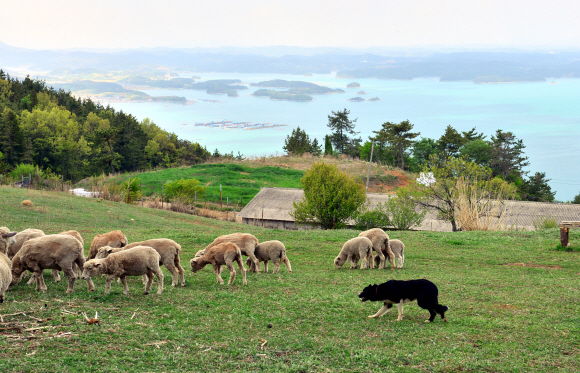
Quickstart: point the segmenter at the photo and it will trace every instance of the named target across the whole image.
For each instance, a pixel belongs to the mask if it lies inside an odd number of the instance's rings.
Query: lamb
[[[8,259],[12,259],[21,248],[24,243],[29,240],[35,238],[40,237],[45,235],[44,231],[37,229],[26,229],[19,232],[15,235],[15,243],[10,245],[9,245],[7,253]]]
[[[95,236],[91,244],[90,251],[89,250],[88,260],[95,258],[99,248],[104,246],[108,246],[114,248],[124,247],[128,245],[128,241],[125,235],[121,231],[117,230],[118,231],[113,231],[100,235]]]
[[[256,248],[254,253],[257,259],[265,263],[265,267],[264,271],[268,273],[268,262],[271,261],[274,263],[274,274],[278,273],[280,266],[280,262],[285,264],[289,273],[292,273],[291,265],[286,255],[286,250],[284,245],[281,241],[273,240],[260,243]],[[255,272],[256,267],[249,257],[246,262],[249,267],[249,272]]]
[[[346,242],[343,246],[338,256],[335,258],[334,263],[339,270],[348,259],[351,263],[351,269],[356,269],[359,261],[362,257],[361,269],[365,269],[369,267],[369,263],[371,259],[373,243],[367,237],[356,237]]]
[[[404,260],[404,250],[405,246],[403,242],[397,239],[392,239],[390,240],[389,241],[389,247],[397,259],[397,268],[400,268],[399,269],[403,268]],[[378,257],[375,257],[374,261],[378,264]]]
[[[111,283],[116,277],[120,278],[124,288],[123,294],[128,296],[128,288],[126,276],[137,276],[146,274],[148,278],[148,282],[145,286],[145,295],[149,294],[150,289],[153,282],[154,274],[157,276],[158,287],[157,294],[163,293],[163,274],[159,266],[159,262],[161,258],[160,254],[151,247],[141,246],[137,246],[130,249],[110,254],[107,258],[101,259],[93,259],[89,260],[84,264],[82,278],[89,280],[93,277],[103,274],[107,275],[105,290],[105,294],[110,294]]]
[[[240,249],[243,255],[245,255],[249,257],[256,267],[258,273],[260,273],[260,269],[259,262],[255,255],[255,249],[258,244],[258,239],[254,236],[250,234],[244,233],[234,233],[232,234],[219,236],[209,245],[203,250],[197,252],[195,257],[199,257],[203,255],[210,248],[219,244],[226,242],[230,242],[236,244]]]
[[[21,281],[22,273],[26,270],[33,272],[36,280],[36,291],[40,290],[46,293],[47,290],[42,273],[44,269],[48,269],[63,270],[65,275],[69,281],[67,293],[71,293],[74,289],[74,284],[77,277],[73,269],[74,264],[81,268],[84,265],[85,259],[81,243],[73,237],[68,235],[47,235],[27,241],[13,259],[12,266],[12,286],[16,285]],[[87,279],[88,291],[94,291],[94,286],[92,280]]]
[[[8,289],[12,280],[11,271],[12,262],[4,253],[0,253],[0,303],[4,303],[4,294]]]
[[[191,269],[194,273],[202,269],[208,264],[212,264],[218,283],[223,285],[224,282],[221,276],[221,266],[226,265],[230,272],[230,277],[228,285],[232,284],[236,276],[236,272],[233,266],[233,262],[237,262],[243,277],[243,285],[247,285],[246,272],[242,262],[242,253],[239,247],[235,244],[231,242],[223,242],[205,249],[205,252],[202,256],[194,258],[190,261]]]
[[[358,237],[365,237],[371,240],[373,244],[373,250],[376,252],[379,259],[379,263],[378,268],[382,269],[386,267],[386,263],[385,254],[387,254],[393,270],[395,268],[394,263],[394,256],[392,252],[388,249],[389,237],[382,229],[378,228],[374,228],[360,233]],[[373,261],[370,262],[370,267],[374,269],[374,263],[378,260]]]
[[[18,232],[12,232],[6,227],[1,227],[0,230],[0,253],[8,254],[7,253],[11,245],[15,244],[16,240],[14,236],[16,236]]]
[[[151,247],[159,253],[161,257],[160,265],[165,265],[166,267],[172,275],[172,286],[177,286],[180,279],[181,281],[181,287],[185,286],[184,274],[184,270],[180,264],[179,251],[181,250],[181,246],[171,239],[164,238],[160,239],[152,239],[145,241],[132,243],[122,248],[116,248],[104,247],[99,249],[95,259],[106,258],[111,253],[129,249],[138,246],[144,246]],[[145,276],[144,281],[148,280]]]

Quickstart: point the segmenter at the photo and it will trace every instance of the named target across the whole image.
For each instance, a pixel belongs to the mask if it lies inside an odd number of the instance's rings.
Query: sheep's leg
[[[241,274],[242,272],[243,280],[243,285],[247,285],[246,271],[244,267],[243,266],[242,258],[241,257],[237,257],[239,258],[236,258],[236,263],[237,261]],[[233,266],[232,267],[233,269]]]
[[[404,259],[404,254],[400,254],[397,259],[397,268],[401,269],[402,267],[403,269]]]
[[[228,284],[229,285],[231,285],[234,281],[236,276],[236,272],[231,262],[227,262],[226,265],[228,269],[230,272],[230,278]]]
[[[35,283],[36,283],[36,274],[34,273],[33,272],[30,278],[27,283],[27,285],[29,285]],[[36,290],[38,290],[37,288]]]
[[[128,286],[126,276],[125,277],[124,275],[119,278],[121,282],[123,285],[123,295],[127,296],[128,294]]]
[[[256,271],[257,273],[261,273],[259,262],[259,261],[256,257],[253,252],[252,253],[248,253],[248,256],[252,261],[255,265],[256,267]]]
[[[179,274],[177,268],[175,267],[173,262],[167,262],[169,263],[165,263],[165,265],[167,269],[171,274],[172,278],[172,286],[174,287],[178,285],[179,283]]]
[[[380,261],[379,262],[378,269],[384,269],[386,264],[386,259],[380,248],[377,252],[377,255]],[[374,264],[374,261],[373,262]]]
[[[288,258],[286,257],[284,257],[283,261],[285,264],[289,273],[292,273],[292,270],[290,262]]]
[[[392,305],[392,304],[388,303],[390,304],[385,303],[381,309],[374,315],[368,316],[370,318],[377,318],[382,316],[388,312],[391,309]]]
[[[105,286],[105,293],[107,296],[110,292],[111,288],[111,285],[112,281],[118,276],[116,276],[113,274],[107,276]]]
[[[371,254],[370,252],[371,260],[370,262],[369,260],[368,267],[370,267],[372,269],[376,268],[375,267],[375,265],[372,254],[372,248],[371,250]]]
[[[267,260],[265,260],[264,263],[264,272],[267,273],[268,273],[268,265],[269,261]]]
[[[145,290],[144,294],[146,295],[149,294],[154,278],[154,276],[153,272],[149,270],[145,276],[147,277],[147,281],[145,285]]]
[[[361,251],[360,249],[359,254],[361,260],[361,264],[360,268],[363,269],[367,269],[369,266],[368,260],[369,252],[364,252],[362,249]]]
[[[391,269],[394,270],[395,268],[395,256],[392,250],[388,244],[387,244],[386,248],[386,252],[388,256],[389,261],[391,264]],[[386,264],[385,262],[385,266],[386,268]]]
[[[182,288],[183,287],[187,284],[185,284],[184,274],[184,270],[180,263],[179,255],[175,255],[174,261],[174,265],[177,269],[181,283]]]
[[[215,275],[216,275],[217,282],[222,285],[224,284],[224,282],[221,276],[221,272],[222,270],[221,265],[217,264],[214,264],[213,266]]]
[[[55,283],[57,283],[61,281],[61,278],[58,270],[54,269],[53,268],[52,273]]]
[[[60,263],[56,263],[63,269],[64,274],[68,279],[69,285],[68,283],[67,293],[72,293],[74,289],[74,285],[76,278],[76,274],[72,267],[72,263],[67,263],[67,265],[61,265]]]
[[[356,269],[358,266],[358,261],[355,262],[355,261],[352,255],[350,253],[347,258],[348,262],[349,260],[351,264],[351,269]]]
[[[155,274],[157,278],[158,283],[158,287],[157,294],[162,294],[163,290],[164,280],[164,276],[160,268],[156,268],[152,270]]]
[[[274,267],[273,274],[274,274],[278,273],[280,266],[280,264],[279,259],[275,258],[277,259],[273,259],[272,261],[274,265]]]
[[[143,274],[145,275],[142,275],[142,281],[143,285],[146,285],[148,281],[148,277],[147,274]],[[119,280],[120,282],[120,277]]]
[[[44,279],[42,273],[42,268],[39,272],[35,271],[36,281],[37,282],[36,291],[40,290],[45,293],[47,292],[47,287],[44,281]]]
[[[255,266],[251,259],[247,257],[246,264],[248,267],[248,271],[251,272],[255,272]]]

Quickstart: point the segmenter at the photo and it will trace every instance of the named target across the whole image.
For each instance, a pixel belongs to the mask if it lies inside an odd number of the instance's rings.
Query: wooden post
[[[220,183],[220,210],[223,212],[222,194],[222,186]]]
[[[569,228],[565,227],[561,227],[560,230],[560,236],[561,246],[564,247],[568,247],[569,245]]]
[[[370,175],[371,167],[372,163],[372,159],[374,148],[374,142],[373,140],[372,144],[370,157],[368,173],[367,176],[366,191],[368,194],[368,190]]]
[[[162,190],[161,194],[162,198],[162,209],[164,209],[164,196],[163,198],[164,190],[164,186],[162,183]]]

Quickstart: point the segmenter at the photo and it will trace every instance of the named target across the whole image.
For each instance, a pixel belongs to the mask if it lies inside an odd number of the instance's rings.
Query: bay
[[[526,144],[525,154],[529,157],[530,165],[527,170],[531,173],[545,172],[558,200],[567,201],[580,193],[580,178],[578,162],[580,158],[580,79],[559,79],[543,82],[524,82],[497,84],[474,84],[470,82],[439,82],[439,78],[423,78],[410,80],[338,79],[332,74],[310,76],[273,74],[202,73],[190,74],[180,73],[181,77],[200,76],[202,81],[213,79],[239,79],[245,84],[274,79],[299,80],[345,90],[345,94],[314,95],[314,100],[309,102],[277,101],[251,95],[258,87],[238,91],[239,97],[228,97],[224,95],[209,95],[204,91],[165,89],[143,91],[153,96],[177,95],[196,102],[190,105],[163,103],[110,103],[114,108],[132,114],[140,120],[149,118],[162,128],[175,133],[181,138],[198,142],[211,151],[217,148],[221,152],[258,156],[283,153],[282,146],[287,135],[298,126],[322,143],[325,135],[329,133],[327,123],[330,112],[349,109],[351,119],[357,118],[356,129],[365,140],[386,121],[397,122],[408,120],[415,125],[414,131],[420,132],[422,137],[439,138],[448,124],[460,131],[467,131],[474,127],[489,137],[498,129],[512,132]],[[251,130],[199,127],[196,122],[223,121],[286,124],[282,127]],[[378,97],[380,101],[351,102],[346,100],[358,96],[368,99]],[[347,84],[354,81],[361,83],[361,88],[346,88]],[[222,102],[208,102],[199,100],[216,100]],[[366,91],[364,95],[356,94],[362,90]]]

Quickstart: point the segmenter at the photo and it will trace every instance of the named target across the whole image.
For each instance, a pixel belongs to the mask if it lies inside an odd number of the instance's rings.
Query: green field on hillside
[[[580,251],[556,251],[560,236],[557,229],[527,232],[388,232],[391,238],[399,238],[406,244],[404,268],[396,271],[335,269],[332,262],[345,241],[358,235],[358,230],[322,231],[295,231],[273,230],[171,212],[55,193],[0,187],[0,225],[16,230],[39,228],[50,234],[74,228],[84,236],[86,254],[94,235],[120,228],[131,242],[153,238],[169,237],[182,245],[181,262],[186,271],[186,288],[171,288],[171,274],[163,267],[165,291],[158,296],[156,283],[150,295],[144,295],[140,277],[129,278],[129,296],[122,296],[122,286],[114,282],[110,295],[104,295],[104,278],[95,278],[96,292],[88,292],[84,280],[77,281],[73,294],[66,294],[66,280],[56,284],[46,272],[47,294],[38,293],[24,281],[9,292],[0,308],[0,372],[146,371],[174,372],[390,372],[424,371],[433,372],[571,372],[580,370]],[[261,241],[277,239],[285,243],[294,272],[248,274],[248,285],[243,287],[240,273],[232,286],[218,285],[211,267],[194,274],[189,269],[189,260],[217,236],[240,231],[254,234]],[[380,319],[368,319],[382,304],[360,302],[357,295],[366,285],[394,279],[427,278],[439,286],[439,302],[450,307],[446,322],[424,323],[429,314],[414,302],[404,306],[404,319],[398,323],[396,308]],[[98,311],[102,326],[88,326],[80,312],[92,314]],[[580,230],[571,230],[570,241],[577,249],[580,243]],[[23,199],[32,200],[34,207],[21,206]],[[229,273],[224,268],[223,277],[227,284]]]
[[[226,198],[229,198],[230,203],[243,207],[259,192],[261,187],[277,187],[300,188],[300,178],[304,175],[303,171],[269,166],[259,167],[250,167],[234,164],[201,164],[186,168],[174,168],[129,175],[125,174],[111,179],[119,184],[128,178],[139,177],[142,184],[142,191],[145,196],[149,196],[153,194],[161,195],[161,184],[181,179],[196,179],[200,181],[202,186],[207,186],[205,197],[199,198],[200,202],[205,200],[219,202],[220,198],[220,183],[222,187],[223,203],[226,204]],[[88,189],[90,185],[83,183],[81,185]]]

